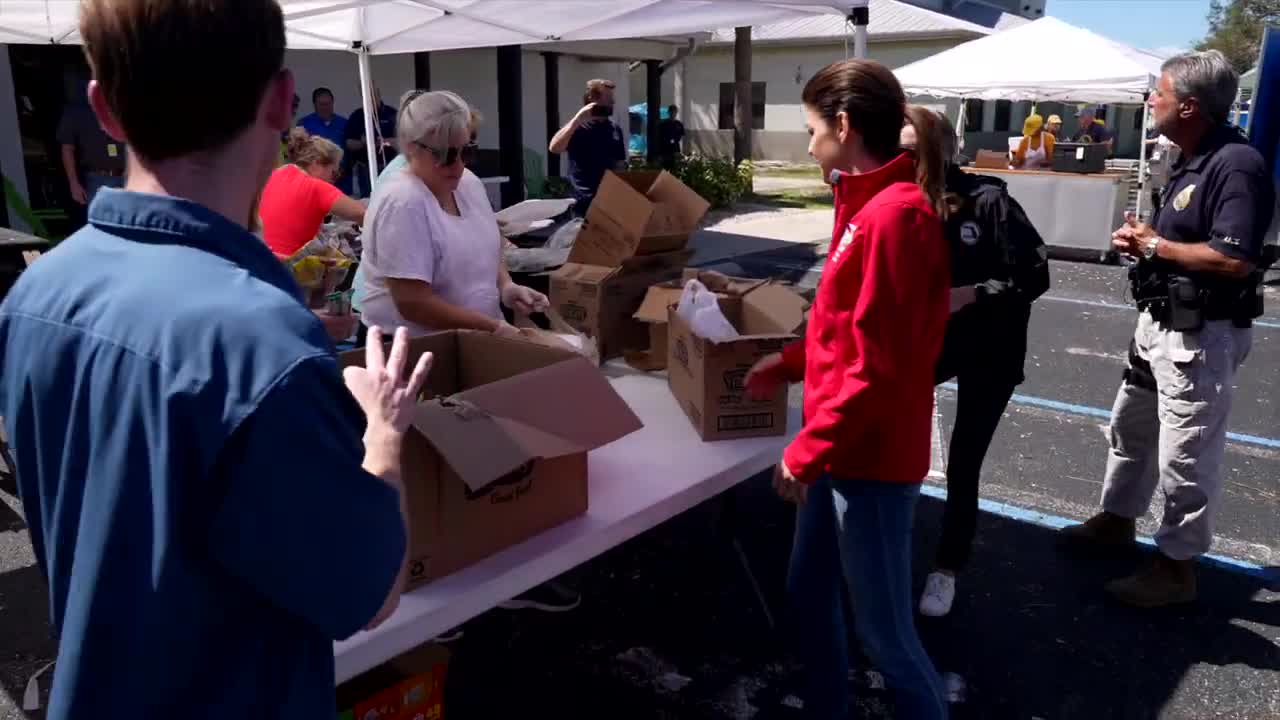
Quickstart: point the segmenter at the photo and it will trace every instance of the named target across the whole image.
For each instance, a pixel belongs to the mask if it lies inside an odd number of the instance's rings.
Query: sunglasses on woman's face
[[[470,163],[475,157],[479,147],[474,141],[460,147],[450,147],[446,149],[433,148],[419,142],[416,145],[430,153],[439,166],[450,166],[460,160],[465,164]]]

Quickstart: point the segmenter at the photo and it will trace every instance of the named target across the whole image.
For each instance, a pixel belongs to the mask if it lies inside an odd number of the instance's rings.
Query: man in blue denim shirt
[[[299,288],[269,250],[246,230],[256,196],[273,165],[279,134],[289,125],[294,80],[282,67],[285,38],[281,12],[274,0],[205,1],[87,0],[80,28],[94,73],[88,99],[105,132],[128,147],[130,171],[125,190],[104,190],[89,208],[90,224],[30,267],[0,307],[0,402],[35,552],[50,589],[50,614],[60,639],[48,717],[55,720],[100,716],[145,718],[334,717],[333,641],[380,622],[395,609],[402,586],[406,535],[399,472],[401,442],[430,358],[425,354],[407,380],[402,375],[407,346],[401,330],[385,363],[376,332],[364,367],[347,370],[344,383],[323,327],[299,299]],[[223,111],[174,119],[172,108],[193,107],[210,94],[222,98]]]

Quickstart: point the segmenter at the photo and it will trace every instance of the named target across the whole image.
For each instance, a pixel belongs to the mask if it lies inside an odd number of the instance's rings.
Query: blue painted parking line
[[[983,498],[979,498],[979,510],[990,514],[1055,530],[1080,522],[1079,521]],[[1260,579],[1270,589],[1280,589],[1280,567],[1265,567],[1249,561],[1213,554],[1201,556],[1200,561],[1227,571],[1244,574]],[[945,487],[924,483],[920,493],[934,499],[945,501],[947,495]],[[1150,547],[1154,547],[1154,542],[1151,538],[1143,537],[1138,542]],[[931,477],[938,477],[931,473]]]
[[[1012,402],[1020,404],[1075,414],[1107,419],[1111,418],[1111,410],[1053,400],[1016,393],[1012,397]],[[1272,449],[1280,449],[1280,439],[1271,438],[1243,433],[1227,432],[1228,440],[1239,443],[1255,445]],[[955,382],[946,382],[939,386],[955,392],[958,388]]]
[[[1043,295],[1040,299],[1049,301],[1089,306],[1109,309],[1120,310],[1136,311],[1136,306],[1118,303],[1066,297],[1052,295]],[[1260,320],[1255,320],[1253,324],[1258,327],[1271,328],[1280,328],[1280,323]]]

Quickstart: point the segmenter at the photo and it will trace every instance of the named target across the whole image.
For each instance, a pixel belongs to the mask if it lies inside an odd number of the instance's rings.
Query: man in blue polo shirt
[[[298,124],[310,134],[328,139],[340,148],[344,148],[347,119],[335,112],[335,98],[332,91],[326,87],[317,87],[311,95],[315,112],[302,118]],[[351,194],[351,175],[344,172],[335,184],[345,193]]]
[[[549,152],[569,154],[569,175],[575,201],[574,214],[580,217],[585,215],[607,170],[624,170],[627,155],[621,128],[613,121],[615,84],[609,80],[595,79],[588,82],[584,99],[585,105],[553,137],[549,145]]]
[[[278,134],[289,125],[294,80],[282,66],[285,44],[282,12],[274,0],[203,1],[85,0],[79,26],[93,71],[89,102],[107,134],[128,148],[126,189],[102,191],[89,209],[89,224],[31,266],[0,306],[0,403],[35,554],[49,584],[50,614],[60,640],[47,718],[331,718],[335,715],[333,642],[382,621],[395,609],[403,583],[406,531],[399,474],[400,448],[430,356],[424,354],[407,380],[402,375],[407,347],[402,329],[384,363],[382,344],[372,337],[366,366],[341,374],[322,324],[303,304],[291,275],[247,229],[257,194],[274,165]],[[176,117],[211,95],[221,98],[221,112]]]

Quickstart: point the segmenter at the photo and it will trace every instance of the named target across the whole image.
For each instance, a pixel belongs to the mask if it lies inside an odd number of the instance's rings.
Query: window
[[[964,132],[982,132],[985,103],[981,100],[970,99],[965,101],[965,123]]]
[[[1107,120],[1107,114],[1108,106],[1102,105],[1097,107],[1096,114],[1096,119],[1104,122]]]
[[[734,115],[735,83],[721,83],[719,90],[719,130],[734,130]],[[766,82],[752,82],[752,128],[759,131],[764,129]]]
[[[1012,110],[1012,102],[1008,100],[997,100],[995,105],[994,122],[994,126],[993,130],[996,132],[1006,132],[1010,130]]]
[[[1142,128],[1145,108],[1139,108],[1134,114],[1132,129],[1140,131]]]

